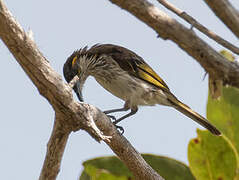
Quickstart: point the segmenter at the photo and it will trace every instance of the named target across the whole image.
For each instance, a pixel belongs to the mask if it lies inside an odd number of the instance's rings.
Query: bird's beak
[[[83,99],[82,90],[81,86],[79,81],[78,81],[73,88],[79,100],[82,102],[85,101]]]

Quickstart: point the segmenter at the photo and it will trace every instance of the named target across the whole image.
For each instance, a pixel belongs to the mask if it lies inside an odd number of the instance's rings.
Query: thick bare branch
[[[60,170],[61,161],[68,138],[68,137],[70,133],[69,129],[65,129],[64,124],[64,120],[60,118],[62,118],[61,114],[57,114],[56,113],[54,126],[52,134],[47,146],[47,151],[46,156],[42,169],[39,180],[51,180],[56,179],[57,176]]]
[[[200,31],[206,35],[210,38],[214,40],[218,43],[227,48],[236,54],[238,54],[239,56],[239,48],[235,46],[229,42],[225,40],[207,28],[201,24],[195,19],[191,16],[189,15],[185,12],[176,7],[171,3],[166,0],[158,0],[158,2],[176,14],[180,17],[182,18],[194,27],[198,29]]]
[[[233,7],[231,3],[227,0],[204,0],[207,4],[212,10],[223,22],[235,35],[238,39],[239,37],[239,14],[238,10]]]
[[[28,36],[13,17],[4,4],[2,0],[0,0],[0,37],[8,48],[42,95],[47,99],[54,109],[56,115],[54,129],[48,144],[48,147],[46,156],[40,177],[41,180],[51,179],[51,180],[55,179],[60,169],[60,165],[66,143],[70,132],[82,129],[86,130],[90,135],[98,141],[104,140],[128,167],[134,175],[136,179],[157,179],[162,180],[161,176],[156,173],[144,160],[141,156],[124,137],[120,135],[108,117],[98,109],[88,104],[75,102],[72,96],[72,90],[69,85],[65,84],[62,80],[59,74],[52,69],[49,63],[39,50],[33,40],[33,38]]]
[[[161,38],[165,39],[169,39],[173,41],[181,47],[185,51],[190,55],[196,59],[201,65],[210,75],[214,79],[221,79],[224,84],[228,84],[239,88],[239,65],[234,62],[230,62],[227,60],[204,41],[197,36],[193,31],[187,28],[172,18],[162,11],[161,11],[146,0],[109,0],[113,3],[126,10],[131,13],[139,19],[155,30]]]
[[[120,135],[118,131],[116,131],[114,126],[111,122],[110,126],[106,121],[99,122],[98,120],[102,119],[102,113],[94,113],[94,114],[93,118],[97,120],[96,124],[104,133],[111,137],[111,141],[105,141],[119,158],[120,158],[133,174],[136,180],[163,180],[163,178],[152,169],[145,161],[142,157],[127,140],[124,136]],[[97,112],[93,106],[91,106],[90,111],[93,112]]]
[[[73,100],[72,90],[68,85],[63,82],[61,76],[56,72],[52,68],[49,63],[39,50],[33,40],[24,31],[11,14],[4,5],[2,0],[0,2],[0,37],[9,49],[18,62],[32,81],[36,86],[39,91],[50,103],[56,112],[61,114],[64,118],[67,123],[65,125],[65,129],[76,130],[83,128],[90,127],[89,123],[86,120],[89,119],[89,115],[84,115],[87,110],[86,104],[79,104]],[[101,140],[102,139],[99,134],[96,133],[96,131],[89,131],[92,136],[97,140]],[[79,120],[85,120],[85,124]]]
[[[137,172],[137,174],[134,173],[134,177],[138,180],[163,180],[163,178],[156,173],[145,161],[140,155],[130,144],[125,137],[124,139],[123,136],[113,136],[113,138],[111,142],[109,143],[107,143],[111,148],[120,158],[127,166],[131,172]],[[122,146],[118,146],[121,144],[125,144],[125,145],[130,148],[122,148]],[[140,164],[137,164],[137,162],[140,162]]]

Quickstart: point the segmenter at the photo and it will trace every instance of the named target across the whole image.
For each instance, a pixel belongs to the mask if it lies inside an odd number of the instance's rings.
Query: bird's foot
[[[116,125],[117,123],[117,118],[116,120],[115,116],[111,115],[107,115],[109,118],[113,120],[113,123],[115,126],[119,131],[122,136],[124,132],[124,128],[121,126]]]
[[[113,120],[113,122],[117,120],[116,119],[115,116],[111,115],[108,115],[106,114],[109,118]]]
[[[122,136],[124,133],[124,128],[121,126],[119,126],[114,123],[115,126],[119,131]]]

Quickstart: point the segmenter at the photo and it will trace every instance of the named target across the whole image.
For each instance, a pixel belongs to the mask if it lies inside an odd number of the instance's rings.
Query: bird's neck
[[[111,79],[112,78],[117,78],[114,76],[118,76],[121,71],[121,70],[116,62],[110,59],[112,57],[105,56],[103,55],[99,57],[95,56],[90,56],[84,55],[86,56],[82,56],[80,60],[80,65],[79,63],[82,72],[87,76],[91,75],[97,79],[103,79],[107,78]]]
[[[82,73],[89,75],[91,75],[94,68],[94,65],[96,61],[96,57],[94,56],[88,56],[87,54],[82,56],[81,56],[79,60],[79,66]]]

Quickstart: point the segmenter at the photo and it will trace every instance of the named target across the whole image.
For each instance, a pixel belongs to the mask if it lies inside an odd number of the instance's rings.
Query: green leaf
[[[239,180],[239,162],[238,158],[239,146],[239,110],[239,90],[236,88],[223,86],[223,80],[215,78],[211,74],[209,77],[209,92],[207,108],[207,117],[224,135],[220,137],[214,136],[207,131],[202,131],[198,130],[198,137],[190,141],[188,148],[188,156],[190,167],[194,175],[197,179],[204,180]],[[224,50],[219,52],[230,61],[234,61],[235,57],[229,52]]]
[[[228,86],[228,87],[223,86],[222,89],[222,94],[220,98],[218,99],[213,99],[209,93],[207,111],[207,117],[212,123],[218,127],[229,140],[232,144],[232,149],[233,147],[236,152],[237,157],[238,159],[239,145],[239,90],[236,88]]]
[[[84,162],[83,164],[84,168],[85,168],[83,172],[87,173],[91,178],[89,179],[94,180],[109,180],[107,179],[114,180],[126,180],[129,178],[127,177],[132,177],[132,175],[127,168],[118,158],[111,156],[109,157],[102,157],[89,160]],[[80,178],[80,180],[84,180],[82,179]]]
[[[85,169],[84,169],[83,173],[86,173],[92,180],[109,180],[107,179],[114,180],[127,180],[133,178],[132,174],[128,169],[122,162],[121,160],[114,156],[109,156],[111,157],[102,157],[89,160],[83,163]],[[143,157],[149,164],[154,169],[163,177],[168,180],[195,180],[195,179],[189,169],[186,165],[176,160],[165,157],[148,154],[142,154]],[[87,179],[83,179],[84,174],[82,174],[80,178],[80,180],[89,180]]]
[[[90,176],[87,174],[85,170],[81,173],[81,175],[79,179],[80,180],[91,180]]]
[[[211,133],[205,130],[197,130],[198,137],[190,141],[188,148],[188,157],[190,168],[196,179],[201,180],[231,180],[236,179],[237,173],[236,175],[237,169],[237,162],[235,153],[227,139],[222,136],[220,137],[212,135]]]
[[[171,158],[160,156],[149,154],[142,154],[143,157],[149,165],[163,177],[167,180],[195,180],[195,179],[187,165],[181,162]]]

